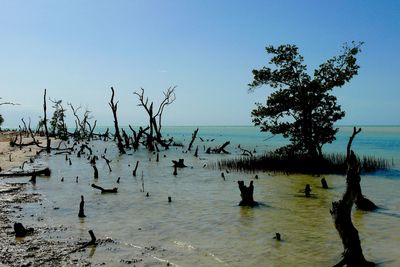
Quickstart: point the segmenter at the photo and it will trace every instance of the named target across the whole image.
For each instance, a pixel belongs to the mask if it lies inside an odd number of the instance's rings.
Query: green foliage
[[[0,113],[0,127],[4,121],[4,119]]]
[[[50,129],[51,135],[59,137],[61,139],[66,140],[67,138],[67,128],[64,120],[65,118],[65,110],[62,106],[62,100],[55,100],[57,101],[52,101],[54,104],[53,108],[55,108],[52,118],[50,121]]]
[[[275,68],[265,67],[259,70],[253,70],[254,80],[249,85],[251,91],[260,86],[266,85],[276,89],[267,99],[266,105],[256,103],[257,107],[251,113],[255,125],[260,126],[262,131],[268,131],[274,134],[281,134],[286,138],[290,138],[291,144],[279,150],[287,154],[300,154],[307,155],[313,158],[322,157],[322,146],[335,140],[335,135],[338,129],[333,127],[336,121],[344,117],[345,113],[337,103],[337,98],[331,94],[333,88],[342,86],[357,74],[359,67],[356,63],[356,56],[360,51],[361,43],[356,44],[353,42],[351,46],[345,44],[340,55],[329,59],[315,70],[313,79],[307,72],[307,67],[303,62],[303,58],[299,53],[296,45],[283,45],[276,47],[270,46],[266,48],[266,52],[272,56],[269,62]]]

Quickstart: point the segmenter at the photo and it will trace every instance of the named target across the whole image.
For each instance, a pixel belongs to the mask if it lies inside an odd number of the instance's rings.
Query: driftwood
[[[332,217],[336,228],[342,241],[344,250],[343,254],[343,258],[336,266],[363,267],[375,266],[375,264],[366,260],[363,254],[357,229],[354,226],[351,219],[351,211],[354,203],[360,193],[360,165],[354,153],[351,149],[351,144],[354,138],[362,129],[357,130],[354,126],[353,133],[348,143],[347,150],[347,167],[346,190],[341,200],[332,203],[332,208],[330,211]]]
[[[229,145],[230,143],[230,141],[228,141],[226,142],[222,145],[219,147],[215,147],[217,148],[212,149],[209,147],[206,151],[207,154],[213,153],[218,154],[222,153],[227,154],[229,154],[229,152],[225,150],[225,147]]]
[[[35,175],[37,176],[41,175],[46,176],[50,176],[51,172],[49,168],[44,168],[46,169],[30,171],[26,172],[22,172],[20,171],[14,172],[0,173],[0,177],[9,177],[16,176],[20,177],[25,176],[31,176]]]
[[[191,151],[191,148],[196,138],[197,134],[199,130],[199,128],[197,128],[192,135],[192,138],[188,148],[188,151]]]
[[[101,190],[101,193],[117,193],[118,189],[119,188],[114,187],[113,189],[106,189],[101,187],[94,184],[90,185],[94,188]]]
[[[239,206],[246,206],[253,207],[258,205],[258,202],[254,201],[253,196],[254,188],[253,181],[250,181],[250,185],[248,187],[244,185],[244,181],[238,181],[239,189],[241,193],[241,197],[242,199],[239,204]]]

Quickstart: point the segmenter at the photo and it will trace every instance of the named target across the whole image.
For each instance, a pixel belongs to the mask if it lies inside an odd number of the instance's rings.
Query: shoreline
[[[13,223],[20,222],[27,228],[32,227],[29,225],[25,225],[23,211],[25,205],[31,203],[40,203],[42,206],[42,194],[38,193],[27,192],[27,188],[30,184],[27,180],[28,177],[15,179],[16,178],[0,177],[0,267],[15,266],[53,266],[84,265],[88,263],[85,260],[71,257],[68,255],[60,255],[60,253],[68,251],[72,245],[62,241],[53,241],[48,239],[49,233],[53,231],[58,231],[57,227],[53,227],[46,225],[35,227],[33,234],[20,238],[15,237]],[[10,139],[18,135],[15,131],[8,131],[6,132],[0,132],[0,165],[2,173],[15,171],[23,169],[26,163],[30,165],[34,164],[37,153],[42,149],[35,145],[18,147],[18,146],[10,147]],[[22,137],[22,144],[28,143],[32,141],[32,137]],[[37,141],[41,143],[45,142],[46,137],[37,137]]]

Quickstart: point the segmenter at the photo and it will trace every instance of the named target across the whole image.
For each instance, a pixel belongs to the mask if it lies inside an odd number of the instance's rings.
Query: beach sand
[[[21,166],[25,161],[29,162],[29,159],[35,157],[37,152],[42,149],[35,145],[18,147],[17,146],[11,147],[9,142],[18,134],[14,132],[0,132],[0,167],[3,172],[8,171]],[[25,144],[32,142],[34,140],[30,137],[26,137],[26,136],[22,138],[22,143]],[[45,137],[35,137],[40,143],[45,144]],[[19,136],[18,141],[19,143]]]
[[[29,228],[30,226],[25,224],[23,216],[19,214],[23,208],[23,203],[37,203],[41,201],[42,197],[39,193],[28,193],[26,189],[32,185],[26,180],[30,177],[22,178],[8,178],[4,179],[0,176],[0,267],[9,266],[34,266],[38,265],[45,266],[84,266],[87,262],[76,257],[70,257],[68,253],[74,245],[63,242],[48,240],[48,233],[51,231],[58,231],[56,227],[45,226],[34,229],[34,233],[23,238],[16,238],[14,233],[13,226],[15,222],[21,222],[25,227]],[[17,136],[15,132],[0,132],[0,166],[3,172],[17,170],[22,166],[24,162],[28,162],[36,157],[37,152],[42,149],[34,145],[19,147],[10,147],[10,138]],[[28,143],[32,141],[32,137],[23,137],[21,143]],[[45,145],[45,137],[37,137],[37,141]]]

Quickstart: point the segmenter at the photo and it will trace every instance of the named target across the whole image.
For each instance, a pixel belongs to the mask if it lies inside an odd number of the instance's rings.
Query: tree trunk
[[[124,147],[122,143],[122,139],[120,134],[119,129],[117,117],[117,109],[118,101],[114,105],[114,90],[112,86],[111,88],[112,94],[110,103],[109,104],[112,110],[114,119],[115,132],[115,136],[117,140],[117,144],[119,151],[121,154],[125,154],[126,153],[124,149]]]
[[[46,88],[44,91],[44,101],[43,105],[44,115],[44,125],[46,137],[46,152],[49,153],[50,153],[51,148],[50,147],[51,143],[51,139],[49,138],[49,134],[47,124],[47,120],[46,103]]]
[[[199,130],[199,128],[197,128],[192,135],[192,138],[188,148],[188,151],[191,151],[191,148],[196,138],[197,134]]]
[[[358,131],[354,128],[353,134],[349,141],[347,149],[347,164],[348,166],[346,182],[347,183],[346,190],[341,200],[332,203],[332,210],[329,210],[334,221],[335,227],[337,230],[342,241],[344,249],[343,256],[343,260],[334,266],[363,267],[375,266],[374,262],[368,262],[365,258],[363,254],[357,229],[354,226],[351,219],[351,213],[354,201],[359,193],[361,176],[359,175],[360,167],[354,152],[350,150],[351,143],[356,134],[362,130],[360,128]]]

